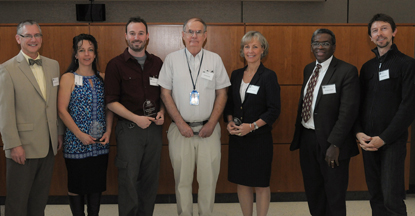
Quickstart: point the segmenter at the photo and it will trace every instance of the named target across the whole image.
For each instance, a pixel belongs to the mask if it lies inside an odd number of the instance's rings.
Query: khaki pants
[[[221,140],[220,142],[221,130],[218,122],[211,136],[207,138],[201,138],[196,135],[190,138],[182,136],[175,123],[172,123],[169,128],[168,134],[169,146],[169,152],[174,172],[176,197],[177,201],[178,215],[183,216],[193,216],[193,210],[192,187],[195,165],[197,166],[197,179],[199,187],[198,194],[198,200],[199,216],[212,216],[216,184],[220,170],[221,148]]]

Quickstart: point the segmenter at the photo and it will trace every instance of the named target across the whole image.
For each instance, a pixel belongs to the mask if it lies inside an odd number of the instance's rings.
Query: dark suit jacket
[[[332,60],[320,86],[313,114],[315,126],[315,131],[319,145],[321,146],[323,156],[332,143],[340,148],[340,152],[339,159],[345,159],[357,155],[359,152],[353,132],[352,128],[358,115],[360,97],[358,71],[356,67],[338,59],[333,56]],[[302,120],[301,115],[304,89],[312,73],[316,63],[314,62],[307,65],[304,70],[304,79],[301,91],[295,127],[295,132],[293,140],[290,147],[291,151],[298,149],[300,146],[300,140],[303,127],[301,123]],[[336,93],[323,95],[322,86],[331,84],[335,84]]]
[[[264,67],[261,63],[257,71],[251,80],[250,85],[260,86],[257,94],[245,93],[245,99],[243,103],[241,101],[240,92],[240,88],[244,72],[247,66],[243,68],[233,71],[231,77],[231,86],[228,91],[228,98],[224,113],[225,122],[227,122],[227,116],[230,115],[237,117],[244,123],[252,123],[260,119],[264,120],[267,124],[252,133],[249,133],[248,136],[252,134],[258,134],[271,131],[272,125],[278,117],[280,113],[280,87],[278,83],[277,77],[275,72]]]

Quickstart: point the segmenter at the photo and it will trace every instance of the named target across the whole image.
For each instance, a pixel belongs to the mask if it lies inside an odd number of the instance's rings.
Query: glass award
[[[235,117],[233,118],[233,122],[234,122],[236,126],[240,126],[242,123],[242,122],[239,118]]]
[[[94,119],[91,123],[89,135],[94,138],[95,141],[100,142],[101,137],[102,137],[104,132],[104,128],[102,124],[99,122],[95,120]]]
[[[155,103],[149,100],[146,100],[143,105],[143,111],[145,116],[152,117],[156,117],[157,115],[156,106],[155,108]]]

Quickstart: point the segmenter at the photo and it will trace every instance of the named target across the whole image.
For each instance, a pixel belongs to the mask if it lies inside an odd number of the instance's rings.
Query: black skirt
[[[108,154],[93,157],[89,157],[84,159],[65,159],[65,161],[68,173],[68,192],[79,194],[86,194],[102,192],[106,190],[107,169],[108,163]]]
[[[228,173],[228,181],[245,186],[256,187],[269,187],[270,183],[271,169],[273,154],[273,142],[271,133],[267,132],[259,135],[250,134],[247,136],[238,137],[240,136],[230,135],[229,140],[229,150]]]

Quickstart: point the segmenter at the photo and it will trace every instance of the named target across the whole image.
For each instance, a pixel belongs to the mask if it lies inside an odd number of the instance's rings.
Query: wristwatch
[[[255,123],[257,122],[253,122],[254,128],[254,130],[257,130],[259,128],[257,124]]]

